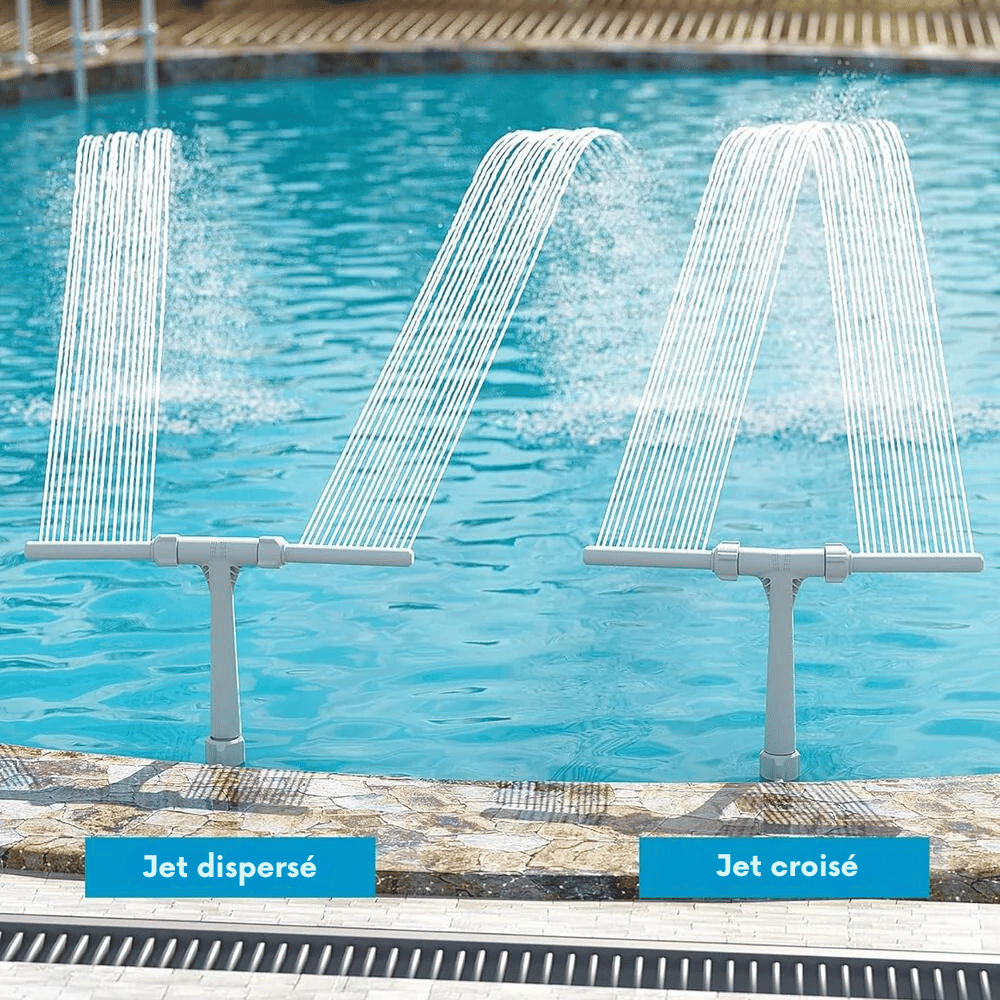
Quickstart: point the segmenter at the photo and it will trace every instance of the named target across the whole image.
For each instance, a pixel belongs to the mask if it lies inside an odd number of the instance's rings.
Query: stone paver
[[[384,896],[461,896],[530,899],[635,899],[638,892],[638,841],[641,836],[755,836],[778,835],[928,837],[931,843],[931,897],[943,901],[988,902],[1000,900],[1000,775],[783,784],[590,783],[561,786],[551,782],[460,782],[224,767],[0,746],[0,865],[15,871],[82,873],[86,836],[260,836],[263,828],[273,836],[371,836],[377,838],[377,893]]]
[[[637,901],[520,901],[394,897],[342,900],[233,900],[183,901],[86,898],[82,880],[0,873],[0,914],[154,920],[184,920],[207,924],[230,923],[402,932],[437,931],[489,936],[517,934],[611,942],[740,945],[868,950],[888,948],[906,951],[1000,956],[1000,906],[984,904],[874,900],[749,901],[728,903]]]
[[[0,914],[60,915],[197,921],[207,925],[235,923],[395,932],[430,930],[486,935],[533,934],[540,940],[583,938],[594,943],[666,943],[709,946],[811,947],[838,953],[887,949],[927,958],[931,954],[960,955],[1000,961],[1000,907],[985,904],[904,902],[891,900],[713,903],[590,901],[569,902],[391,898],[368,900],[215,900],[181,908],[166,901],[87,899],[81,880],[0,873]],[[327,996],[413,1000],[507,1000],[514,997],[592,1000],[635,996],[634,991],[573,987],[437,982],[145,969],[88,968],[0,963],[4,1000],[145,1000],[201,998],[210,994],[214,1000],[308,1000]],[[714,1000],[722,994],[669,992],[673,1000]],[[656,991],[643,991],[643,996],[666,996]],[[742,1000],[742,994],[724,994]]]

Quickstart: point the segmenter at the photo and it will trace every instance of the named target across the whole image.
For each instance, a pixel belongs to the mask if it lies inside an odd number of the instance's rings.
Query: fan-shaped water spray
[[[80,142],[76,166],[75,194],[61,334],[40,531],[41,541],[137,541],[151,537],[151,526],[167,252],[171,133],[157,128],[141,134],[119,133],[103,138],[88,135]]]
[[[162,130],[81,141],[58,380],[39,540],[24,547],[28,558],[149,559],[161,565],[193,564],[202,567],[211,595],[211,735],[206,742],[206,759],[212,763],[242,764],[244,756],[236,650],[234,587],[242,566],[278,568],[288,562],[408,565],[414,556],[411,548],[572,176],[587,151],[619,153],[625,145],[615,133],[596,129],[511,132],[493,145],[477,171],[437,257],[298,545],[278,537],[218,538],[153,534],[151,521],[165,270],[170,133]]]
[[[795,748],[792,606],[803,578],[817,575],[838,583],[852,572],[979,571],[984,565],[973,544],[931,283],[909,163],[899,130],[887,121],[806,123],[737,129],[725,139],[714,161],[674,297],[596,544],[584,552],[589,563],[710,569],[727,581],[749,574],[762,579],[771,611],[765,744],[761,759],[761,777],[787,779],[798,777],[798,753]],[[728,541],[709,548],[712,528],[806,169],[815,169],[826,240],[843,400],[860,545],[858,554],[837,543],[814,549],[750,549]],[[835,378],[832,372],[816,371],[817,382]]]
[[[512,132],[495,144],[480,165],[390,355],[366,403],[303,536],[302,543],[316,545],[409,547],[416,535],[522,293],[567,186],[584,152],[621,151],[624,143],[616,133],[596,129]]]

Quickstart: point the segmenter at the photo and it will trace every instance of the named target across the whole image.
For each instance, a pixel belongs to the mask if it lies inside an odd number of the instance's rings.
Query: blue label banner
[[[930,850],[928,838],[767,837],[741,838],[708,837],[639,838],[639,896],[643,898],[730,899],[886,898],[913,899],[928,898],[930,889]]]
[[[375,838],[237,837],[203,838],[162,838],[98,837],[85,840],[85,895],[89,897],[149,897],[154,898],[221,897],[353,897],[375,897]]]

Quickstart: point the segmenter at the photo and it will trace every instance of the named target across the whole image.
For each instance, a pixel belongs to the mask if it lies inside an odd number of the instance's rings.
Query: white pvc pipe
[[[796,747],[794,650],[794,604],[796,589],[793,576],[784,570],[764,578],[769,608],[769,637],[767,670],[764,748],[760,755],[760,776],[762,780],[796,781],[800,772],[800,757]]]
[[[712,570],[712,550],[676,550],[633,548],[622,548],[595,545],[586,547],[583,554],[583,562],[588,565],[613,565],[629,567],[644,567],[698,569]]]
[[[985,566],[981,553],[851,553],[851,572],[878,572],[887,573],[910,572],[981,572]]]
[[[723,542],[713,550],[667,550],[589,546],[584,551],[585,564],[713,570],[722,579],[734,580],[741,576],[756,576],[764,584],[769,606],[769,628],[764,747],[760,755],[760,776],[763,781],[795,781],[800,775],[800,758],[796,745],[794,646],[794,603],[800,583],[807,577],[823,577],[829,582],[841,582],[852,572],[978,572],[984,568],[981,554],[850,553],[842,544],[829,544],[822,548],[782,549],[743,547],[734,542]]]
[[[981,572],[985,565],[980,553],[852,553],[837,544],[836,551],[842,552],[847,564],[847,573],[886,573],[925,572],[932,573]],[[583,560],[586,565],[696,569],[714,569],[713,558],[717,550],[701,550],[636,548],[592,545],[584,549]],[[757,549],[739,546],[739,575],[757,576],[781,569],[786,563],[794,568],[794,575],[800,577],[828,575],[824,568],[831,546],[824,549]]]
[[[145,86],[147,95],[153,96],[157,93],[158,83],[155,49],[155,41],[158,28],[155,19],[154,0],[142,0],[141,7],[142,26],[140,30],[143,36],[144,42]]]
[[[101,0],[88,0],[88,8],[87,15],[88,25],[87,30],[92,37],[89,45],[90,51],[96,54],[104,54],[107,48],[103,45],[99,35],[103,26],[101,4]]]
[[[105,41],[112,38],[134,38],[138,35],[143,38],[145,88],[148,96],[156,96],[158,83],[155,49],[155,40],[158,29],[155,16],[154,0],[141,0],[140,13],[141,23],[138,30],[107,31],[103,27],[101,4],[100,0],[88,0],[88,17],[89,27],[85,26],[82,0],[70,0],[71,34],[74,64],[74,90],[77,101],[82,104],[88,100],[86,73],[86,54],[84,42],[86,37],[86,49],[98,55],[106,53]],[[21,62],[37,61],[28,48],[26,28],[28,0],[17,0],[19,23],[22,27],[21,36]]]
[[[103,27],[100,0],[88,0],[88,31],[91,33],[98,33]]]
[[[280,537],[251,538],[161,535],[151,541],[133,542],[64,542],[30,541],[25,544],[25,557],[30,560],[150,560],[162,566],[191,565],[207,565],[218,560],[235,567],[254,566],[265,568],[277,568],[288,563],[392,566],[412,566],[414,558],[412,549],[343,547],[290,544]],[[699,565],[686,568],[706,568]]]
[[[820,548],[782,549],[747,547],[740,545],[738,551],[738,575],[762,578],[771,578],[783,573],[793,578],[801,578],[826,575],[826,551]]]
[[[211,605],[210,626],[210,711],[211,725],[210,736],[205,742],[205,763],[238,766],[245,762],[245,742],[242,736],[234,600],[234,586],[239,570],[222,559],[214,561],[203,567],[209,588]]]
[[[413,564],[414,557],[412,549],[369,548],[288,544],[283,548],[282,557],[284,563],[336,564],[353,565],[398,566],[409,566]]]
[[[25,558],[30,560],[153,560],[153,543],[149,541],[139,542],[52,542],[30,541],[25,544]]]
[[[88,100],[85,58],[83,48],[83,19],[82,0],[70,0],[71,28],[74,65],[74,93],[78,103],[84,103]]]
[[[221,538],[190,536],[178,536],[176,555],[178,564],[190,564],[205,565],[225,562],[229,566],[239,567],[259,564],[259,540],[255,538]]]
[[[37,63],[37,57],[31,49],[30,36],[30,11],[29,0],[17,0],[17,21],[19,41],[19,50],[17,56],[19,64],[23,67]]]

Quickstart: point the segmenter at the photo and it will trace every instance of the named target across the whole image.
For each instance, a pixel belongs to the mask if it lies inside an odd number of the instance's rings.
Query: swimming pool
[[[625,135],[646,168],[568,201],[425,524],[412,569],[289,567],[279,573],[245,570],[236,588],[248,763],[429,777],[591,780],[752,780],[763,733],[766,604],[753,580],[734,585],[694,573],[585,568],[580,553],[595,537],[713,154],[723,135],[737,124],[864,113],[895,119],[907,139],[924,220],[962,446],[973,528],[987,571],[976,577],[853,578],[840,588],[809,581],[796,602],[799,744],[806,779],[996,771],[1000,687],[992,657],[999,630],[992,575],[1000,558],[997,512],[1000,272],[994,244],[1000,195],[1000,95],[990,81],[677,75],[627,76],[608,74],[339,79],[182,88],[161,93],[160,120],[186,138],[176,198],[155,523],[156,531],[298,536],[481,156],[498,135],[517,127],[604,125]],[[141,98],[98,97],[85,118],[63,103],[36,104],[0,115],[0,147],[10,175],[0,206],[2,264],[0,546],[5,571],[0,643],[0,741],[198,760],[208,719],[208,596],[199,572],[142,565],[25,564],[20,551],[37,530],[69,218],[70,178],[78,134],[140,126]],[[802,209],[713,536],[763,545],[855,540],[818,216]]]

